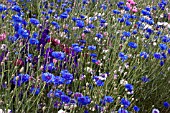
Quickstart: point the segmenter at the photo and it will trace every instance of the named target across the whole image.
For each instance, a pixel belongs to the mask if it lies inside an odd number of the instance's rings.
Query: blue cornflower
[[[136,47],[137,49],[137,44],[134,42],[130,42],[129,41],[128,46],[135,49]]]
[[[78,104],[81,105],[87,105],[91,103],[91,100],[89,96],[81,96],[83,97],[78,97]]]
[[[124,98],[122,98],[120,104],[121,102],[122,106],[123,104],[125,109],[129,107],[131,103],[130,102],[130,101]]]
[[[23,28],[19,28],[18,30],[18,34],[22,36],[24,38],[28,38],[29,34],[27,30]]]
[[[121,23],[125,21],[125,18],[121,17],[123,18],[119,18],[117,19],[119,23],[120,22]]]
[[[68,17],[68,13],[66,12],[62,12],[64,13],[60,14],[60,18],[63,19],[67,18]]]
[[[88,50],[96,50],[96,46],[92,45],[90,46],[88,46]]]
[[[32,36],[32,38],[37,38],[38,34],[37,32],[34,32]]]
[[[169,108],[170,106],[170,104],[168,102],[164,102],[163,104],[165,108]]]
[[[160,62],[160,66],[163,66],[165,62],[161,60]]]
[[[30,23],[34,25],[36,25],[40,24],[39,20],[35,18],[30,18]]]
[[[168,50],[168,54],[170,54],[170,47]]]
[[[124,3],[125,2],[121,1],[117,3],[118,8],[122,9],[124,4]]]
[[[46,82],[47,83],[52,83],[53,79],[54,79],[54,75],[48,72],[46,73],[42,73],[42,81]]]
[[[166,50],[167,49],[167,45],[165,44],[161,44],[163,43],[159,44],[160,49],[162,50]]]
[[[60,74],[62,75],[66,73],[70,73],[69,72],[68,70],[61,70]]]
[[[47,93],[47,97],[50,98],[54,97],[54,91],[52,89]]]
[[[140,108],[139,107],[135,105],[133,108],[135,112],[139,112]]]
[[[56,69],[54,63],[50,63],[47,65],[47,69],[50,71],[52,71]],[[46,65],[45,68],[46,70]]]
[[[153,32],[153,30],[149,28],[148,27],[146,31],[149,32],[147,33],[151,35]]]
[[[109,96],[105,96],[104,98],[104,102],[105,101],[109,103],[113,103],[114,101],[113,97]]]
[[[152,55],[156,58],[154,59],[161,59],[162,57],[160,53],[157,52]]]
[[[126,6],[123,7],[125,11],[130,11],[130,8]]]
[[[131,35],[131,33],[126,31],[124,31],[123,34],[123,36],[130,37]]]
[[[151,8],[150,7],[146,7],[145,9],[150,12],[151,10]]]
[[[149,78],[145,76],[144,76],[140,79],[143,80],[141,81],[145,83],[149,81]]]
[[[133,32],[133,34],[137,34],[138,31],[137,30],[133,30],[132,34]]]
[[[30,44],[34,45],[39,44],[39,43],[38,39],[34,38],[30,38],[29,41]]]
[[[73,47],[73,50],[78,53],[79,52],[83,51],[82,50],[82,48],[78,46],[74,46],[76,47]]]
[[[100,23],[106,23],[106,20],[101,18],[100,21]]]
[[[73,74],[69,73],[69,72],[67,72],[67,70],[64,70],[63,72],[61,72],[62,73],[62,78],[64,78],[64,83],[69,84],[73,81],[74,77],[73,77]],[[65,71],[66,71],[66,72]]]
[[[67,72],[67,73],[62,74],[62,78],[66,79],[67,80],[73,80],[73,74]]]
[[[26,61],[29,62],[27,61],[32,61],[33,55],[32,54],[28,54]]]
[[[17,15],[13,15],[12,18],[13,21],[16,22],[22,22],[23,21],[21,16]]]
[[[120,11],[118,10],[113,10],[112,12],[115,14],[120,14]]]
[[[129,26],[133,24],[128,20],[125,21],[126,26]]]
[[[133,85],[131,84],[126,84],[125,87],[127,90],[131,92],[132,90],[133,92]]]
[[[119,52],[118,57],[119,55],[119,59],[120,57],[123,62],[128,59],[128,56],[123,53],[124,52]]]
[[[69,7],[70,8],[66,8],[65,11],[69,13],[69,11],[70,13],[72,9]]]
[[[140,55],[140,57],[144,57],[146,60],[149,56],[149,54],[145,52],[141,52]]]
[[[100,39],[101,38],[103,38],[103,34],[99,33],[97,33],[96,36],[97,37]]]
[[[79,40],[80,42],[85,44],[86,42],[86,40]]]
[[[65,56],[65,53],[61,52],[52,52],[52,56],[56,58],[56,59],[63,60],[64,60]]]
[[[81,14],[80,17],[82,19],[86,18],[85,17],[85,16]]]
[[[55,76],[53,80],[54,85],[57,85],[64,84],[65,79],[60,76]]]
[[[13,7],[12,5],[12,10],[18,12],[22,11],[21,10],[20,6],[16,5],[14,5]]]
[[[157,10],[157,7],[155,6],[152,7],[153,10]]]
[[[54,92],[55,96],[56,97],[61,98],[61,95],[65,95],[65,93],[58,89]]]
[[[85,25],[83,20],[77,20],[76,22],[76,26],[80,28],[83,28]]]
[[[37,95],[40,93],[40,88],[31,87],[30,89],[30,93]]]
[[[60,26],[57,22],[53,21],[50,23],[54,26],[55,26],[56,29],[59,29],[60,27]]]
[[[150,12],[146,10],[142,10],[141,13],[144,15],[148,15],[149,17],[150,13]]]
[[[61,101],[65,103],[69,103],[70,101],[70,97],[66,95],[61,95]]]
[[[14,77],[12,81],[13,83],[14,84],[18,86],[22,86],[20,85],[22,84],[29,81],[30,76],[27,74],[19,74],[18,76]]]
[[[97,86],[104,86],[104,81],[102,80],[97,80],[96,83]]]
[[[103,3],[100,7],[104,9],[102,10],[106,10],[107,8],[108,7],[104,4]]]
[[[87,28],[94,29],[96,27],[92,24],[89,24],[87,27]]]
[[[91,53],[90,56],[94,58],[98,56],[97,55],[96,53]]]
[[[13,43],[18,39],[16,36],[8,36],[8,40]]]
[[[145,38],[149,39],[150,37],[150,35],[146,33],[145,35],[144,33],[145,37]]]
[[[0,12],[5,11],[7,9],[6,5],[2,4],[0,4]]]
[[[122,108],[119,108],[118,111],[118,113],[129,113],[126,109]]]
[[[166,36],[162,36],[161,38],[163,43],[164,42],[165,43],[170,42],[170,38],[169,38]]]

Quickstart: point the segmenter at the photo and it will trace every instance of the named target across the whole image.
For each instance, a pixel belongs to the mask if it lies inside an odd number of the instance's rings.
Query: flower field
[[[170,113],[170,2],[167,0],[124,0],[120,1],[116,0],[0,0],[0,113]]]

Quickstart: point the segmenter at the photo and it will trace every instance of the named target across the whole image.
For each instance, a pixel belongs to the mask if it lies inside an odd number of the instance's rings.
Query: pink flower
[[[127,0],[127,2],[132,2],[134,0]]]
[[[170,13],[168,13],[168,20],[170,20]]]
[[[126,5],[131,11],[132,8],[130,4],[130,3],[127,2]]]
[[[132,12],[136,13],[137,12],[138,12],[137,8],[135,6],[132,10]]]
[[[135,5],[137,3],[133,1],[130,2],[131,5]]]
[[[53,59],[53,63],[57,63],[57,60],[55,59]]]
[[[2,41],[6,39],[6,34],[4,33],[0,35],[0,41]]]
[[[83,39],[86,37],[85,33],[82,33],[81,35]]]

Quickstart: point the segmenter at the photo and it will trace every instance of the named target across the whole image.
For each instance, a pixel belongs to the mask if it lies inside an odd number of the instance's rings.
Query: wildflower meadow
[[[170,113],[170,0],[0,0],[0,113]]]

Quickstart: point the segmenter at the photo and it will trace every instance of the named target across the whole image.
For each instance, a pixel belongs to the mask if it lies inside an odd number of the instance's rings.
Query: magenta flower
[[[6,39],[6,34],[4,33],[0,35],[0,41],[2,41]]]

